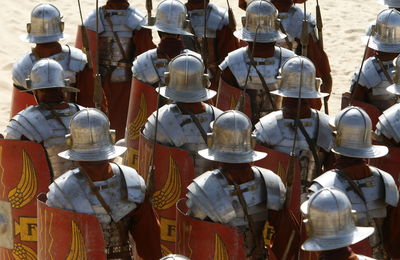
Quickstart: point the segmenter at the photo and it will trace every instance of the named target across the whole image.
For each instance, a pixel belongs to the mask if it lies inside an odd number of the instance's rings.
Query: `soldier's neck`
[[[185,4],[188,11],[195,10],[204,9],[204,1],[206,1],[206,5],[208,5],[209,1],[210,0],[190,0]]]
[[[108,0],[105,6],[105,9],[112,10],[126,10],[129,6],[130,5],[128,1],[126,0]]]
[[[391,61],[396,58],[399,54],[400,53],[392,53],[376,51],[376,54],[375,55],[379,60],[384,61]]]
[[[36,44],[36,46],[32,49],[32,53],[34,54],[36,58],[40,59],[42,58],[46,58],[59,53],[62,51],[62,47],[60,43],[58,42],[52,42],[48,43],[44,43]]]
[[[251,167],[250,163],[222,163],[221,166],[221,171],[231,175],[232,179],[238,184],[240,184],[245,183],[254,179],[254,174]],[[228,183],[232,185],[231,180],[230,182],[228,178]]]
[[[358,259],[350,247],[342,247],[344,248],[340,248],[331,250],[322,251],[320,254],[319,259],[329,260],[346,259],[350,260],[354,260]]]
[[[248,47],[247,51],[250,56],[253,52],[253,57],[267,58],[272,57],[274,56],[275,52],[275,42],[271,43],[258,43],[248,42]],[[253,45],[254,47],[254,52],[253,49]]]
[[[292,0],[272,0],[271,3],[276,7],[279,12],[288,12],[288,11],[292,5],[293,5]]]
[[[371,172],[365,159],[343,156],[339,156],[336,161],[334,167],[340,170],[352,179],[355,180],[363,179],[368,177],[371,176]]]
[[[307,100],[303,99],[300,99],[300,109],[298,112],[298,103],[299,99],[295,98],[289,98],[285,97],[282,101],[282,107],[283,117],[287,119],[296,119],[298,113],[300,119],[306,118],[310,118],[311,116],[311,109],[309,105],[308,104]]]
[[[111,166],[108,161],[85,162],[80,161],[79,164],[86,172],[92,181],[104,181],[114,176]]]
[[[206,104],[202,102],[190,103],[177,102],[177,105],[185,110],[187,110],[193,113],[194,114],[200,114],[206,112]],[[184,114],[187,114],[183,111],[180,111]]]

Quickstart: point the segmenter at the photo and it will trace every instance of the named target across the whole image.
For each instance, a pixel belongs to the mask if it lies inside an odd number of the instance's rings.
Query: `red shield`
[[[134,168],[138,170],[138,160],[139,156],[138,152],[139,148],[139,140],[140,130],[142,126],[146,123],[147,119],[157,108],[157,93],[153,87],[134,78],[133,77],[132,82],[129,104],[128,115],[126,124],[126,128],[125,139],[128,150],[125,156],[124,164]]]
[[[44,150],[40,144],[28,141],[21,141],[0,139],[0,213],[3,219],[1,226],[0,243],[0,259],[36,259],[37,237],[37,230],[36,197],[39,193],[46,192],[50,183],[50,174]]]
[[[355,100],[353,100],[352,103],[353,106],[357,106],[363,109],[369,116],[371,120],[372,124],[372,129],[374,130],[376,129],[376,125],[378,121],[379,117],[382,113],[381,112],[378,108],[373,105],[361,101]],[[351,94],[348,92],[346,92],[342,94],[342,109],[348,106],[350,102],[351,98]]]
[[[13,87],[13,90],[11,102],[10,118],[11,118],[17,114],[17,113],[31,105],[36,105],[37,103],[33,95],[28,93],[19,91],[17,88]]]
[[[175,205],[178,199],[185,197],[187,191],[186,187],[191,183],[194,178],[194,162],[190,154],[185,150],[157,144],[147,139],[141,133],[139,143],[139,152],[140,156],[139,165],[139,173],[145,180],[152,195],[151,199],[153,206],[157,213],[160,222],[162,254],[166,255],[175,251],[176,213]],[[154,158],[154,169],[151,180],[148,180],[149,174],[149,169],[152,161],[153,149],[155,149]]]
[[[246,259],[246,254],[244,244],[244,238],[240,233],[237,228],[230,226],[196,219],[186,215],[187,209],[185,203],[186,199],[180,199],[177,204],[177,216],[176,253],[186,256],[193,260],[214,259],[239,260]]]
[[[385,171],[391,174],[393,177],[398,187],[400,184],[400,168],[398,162],[398,161],[400,157],[400,148],[393,147],[389,147],[389,151],[387,155],[383,157],[372,159],[370,159],[369,164]]]
[[[106,259],[105,250],[105,245],[103,237],[103,233],[100,224],[95,216],[50,207],[45,204],[46,198],[45,194],[40,194],[37,200],[38,222],[38,259],[82,259],[95,260]]]
[[[290,155],[270,149],[260,145],[257,145],[255,150],[265,152],[268,154],[266,158],[262,160],[255,162],[255,165],[268,169],[280,176],[286,187],[287,181],[287,172],[290,160]],[[294,164],[294,171],[292,188],[291,201],[289,209],[293,214],[297,220],[298,223],[302,224],[301,232],[302,240],[303,242],[306,238],[305,228],[302,222],[302,216],[300,210],[300,196],[301,192],[300,171],[299,163],[297,159],[295,159]],[[314,260],[318,259],[318,255],[316,253],[310,252],[301,251],[301,260]],[[269,233],[275,233],[275,230],[270,226],[267,227],[270,229]]]
[[[220,109],[224,111],[229,110],[235,110],[237,104],[242,97],[243,92],[242,90],[232,86],[225,82],[224,80],[220,79],[220,80],[217,99],[216,106]],[[246,93],[244,93],[244,108],[242,112],[244,113],[251,119],[252,116],[250,99],[249,95]]]

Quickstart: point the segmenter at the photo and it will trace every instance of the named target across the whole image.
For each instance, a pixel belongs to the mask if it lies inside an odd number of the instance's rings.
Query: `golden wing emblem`
[[[72,220],[72,235],[71,248],[66,260],[74,260],[78,259],[83,260],[87,260],[86,249],[83,236],[79,228],[76,223]]]
[[[278,166],[276,173],[281,179],[285,184],[286,186],[286,170],[284,166],[283,166],[281,162],[280,163],[279,161]]]
[[[31,249],[31,248],[19,243],[15,244],[14,245],[14,249],[12,250],[12,254],[16,260],[37,260],[37,256],[34,250]]]
[[[20,208],[24,206],[30,202],[35,196],[37,192],[37,182],[36,175],[33,163],[31,159],[27,153],[24,150],[22,153],[23,160],[22,175],[20,180],[16,187],[9,192],[8,197],[12,207],[15,208]]]
[[[128,127],[127,128],[127,138],[131,140],[133,139],[137,139],[139,137],[140,129],[146,122],[147,120],[147,116],[148,112],[147,109],[147,105],[145,97],[143,93],[141,93],[140,103],[139,107],[138,112],[133,122],[129,123]]]
[[[214,260],[228,260],[229,258],[228,251],[223,241],[217,232],[215,235],[215,241],[214,256]]]
[[[153,207],[158,210],[164,210],[169,208],[175,205],[176,201],[180,198],[181,190],[181,182],[180,173],[175,161],[173,159],[170,155],[169,166],[169,170],[167,179],[165,184],[161,190],[154,192],[152,199]]]

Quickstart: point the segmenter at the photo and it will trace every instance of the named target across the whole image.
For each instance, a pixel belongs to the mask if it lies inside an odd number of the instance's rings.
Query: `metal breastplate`
[[[188,17],[189,19],[195,35],[199,38],[203,38],[204,36],[204,26],[205,16],[204,18],[205,13],[204,9],[200,9],[198,10],[194,10],[188,11]],[[212,28],[207,22],[206,33],[207,38],[216,38],[216,32],[215,28]],[[206,10],[207,10],[207,18],[206,16],[207,21],[209,21],[211,12],[211,8],[209,4]]]
[[[192,121],[190,116],[181,114],[179,120],[185,137],[187,141],[181,148],[190,151],[194,159],[195,165],[195,172],[196,176],[198,176],[206,171],[210,169],[215,165],[213,162],[206,159],[197,154],[197,151],[207,148],[207,146],[204,141],[202,137],[200,132],[197,127]],[[207,112],[200,114],[195,114],[199,121],[206,132],[210,132],[210,124],[214,119],[214,114]]]
[[[104,26],[104,31],[99,36],[99,62],[102,75],[106,75],[106,73],[111,73],[111,82],[125,82],[131,80],[131,73],[130,68],[135,56],[135,47],[132,38],[133,30],[126,25],[128,13],[126,10],[106,10],[106,15],[109,15],[112,22],[112,27],[107,19],[106,19],[102,13],[102,22]],[[118,41],[120,42],[123,50],[121,50]],[[115,32],[118,35],[117,39],[114,35]]]
[[[215,194],[219,194],[219,196],[214,198],[213,197],[208,201],[201,201],[202,197],[189,192],[187,196],[189,197],[188,206],[194,217],[199,217],[199,215],[203,215],[205,212],[201,212],[198,216],[195,209],[204,207],[210,210],[206,213],[213,222],[226,224],[234,226],[248,226],[248,222],[246,221],[242,207],[237,196],[233,185],[229,185],[226,179],[222,175],[219,170],[213,170],[215,171],[205,173],[197,178],[203,178],[206,180],[198,182],[199,187],[202,191],[197,192],[204,192],[210,196]],[[267,194],[264,181],[259,172],[253,170],[255,178],[248,182],[239,185],[242,192],[247,205],[249,214],[252,215],[255,222],[262,221],[267,219]],[[204,181],[209,182],[209,184],[205,184]],[[203,205],[205,204],[212,203],[211,205]]]
[[[400,104],[396,104],[391,107],[383,112],[383,113],[379,118],[377,125],[376,129],[377,128],[376,132],[378,135],[382,135],[389,139],[392,139],[396,141],[396,142],[400,142]]]
[[[362,74],[363,74],[362,81],[360,77],[360,84],[372,90],[368,92],[368,98],[372,105],[378,107],[382,112],[397,102],[398,98],[397,95],[391,93],[386,90],[387,87],[391,85],[379,65],[375,57],[373,57],[368,60],[368,62],[363,69]],[[393,79],[394,73],[392,61],[386,62],[381,62],[391,78]]]
[[[51,167],[55,179],[64,173],[69,170],[71,170],[79,166],[77,162],[69,160],[64,159],[58,156],[58,152],[59,153],[68,149],[70,148],[65,144],[65,138],[53,138],[55,139],[53,140],[58,139],[57,142],[54,142],[53,145],[47,146],[45,146],[46,151],[49,159],[50,161]]]

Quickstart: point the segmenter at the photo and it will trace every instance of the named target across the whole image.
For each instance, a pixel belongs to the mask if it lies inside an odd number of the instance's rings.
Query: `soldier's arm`
[[[145,198],[144,202],[138,205],[138,207],[131,214],[133,218],[133,224],[130,232],[135,242],[137,252],[141,258],[148,260],[157,260],[162,257],[161,253],[160,236],[160,226],[150,202],[148,198]]]
[[[359,84],[355,85],[357,86],[354,86],[351,92],[351,97],[352,95],[353,100],[359,100],[357,101],[367,102],[367,97],[368,93],[370,90],[363,86]]]
[[[233,74],[229,68],[228,66],[227,68],[222,71],[221,73],[221,77],[225,82],[234,87],[239,88],[239,84],[238,84],[236,79]]]

